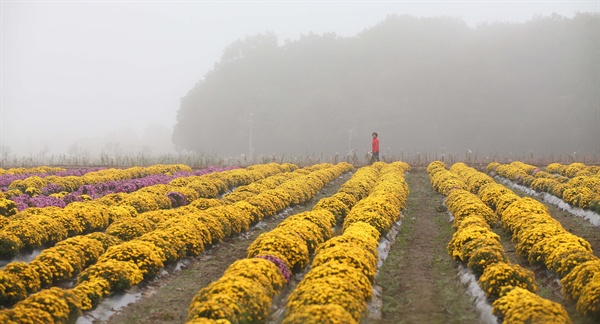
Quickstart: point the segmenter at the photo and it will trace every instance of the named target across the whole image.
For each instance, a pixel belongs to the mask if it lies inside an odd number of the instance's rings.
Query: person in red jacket
[[[375,162],[376,161],[380,161],[379,156],[379,151],[380,151],[379,147],[379,143],[378,134],[375,132],[373,132],[372,135],[373,138],[372,143],[372,151],[371,164]]]

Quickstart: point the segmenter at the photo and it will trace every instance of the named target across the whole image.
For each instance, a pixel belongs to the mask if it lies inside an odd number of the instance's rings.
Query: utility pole
[[[354,130],[355,129],[349,129],[348,134],[348,155],[352,154],[351,153],[351,135]]]
[[[252,161],[253,157],[253,147],[252,138],[253,128],[252,130],[253,124],[252,126],[253,122],[252,116],[253,118],[253,113],[250,113],[249,122],[250,129],[249,136],[249,160]]]

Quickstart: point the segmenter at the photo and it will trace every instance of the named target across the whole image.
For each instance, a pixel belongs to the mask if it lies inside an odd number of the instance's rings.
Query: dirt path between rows
[[[428,174],[423,170],[412,169],[406,176],[410,191],[400,231],[387,259],[382,267],[378,276],[378,284],[383,287],[383,303],[382,318],[376,323],[478,323],[480,315],[459,279],[455,263],[448,254],[446,247],[453,234],[448,214],[443,207],[443,195],[434,192],[430,184]]]

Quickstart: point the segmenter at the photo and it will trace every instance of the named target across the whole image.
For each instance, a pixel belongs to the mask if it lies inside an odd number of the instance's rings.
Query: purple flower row
[[[81,195],[86,195],[93,199],[100,198],[108,194],[115,193],[130,193],[138,190],[142,188],[158,184],[166,184],[176,178],[202,175],[214,172],[230,170],[239,167],[213,167],[215,166],[195,171],[183,171],[177,172],[172,175],[159,174],[133,179],[111,181],[86,185],[82,186],[75,191],[67,194],[61,198],[50,196],[50,194],[60,192],[60,186],[52,185],[42,188],[42,194],[34,197],[24,194],[11,198],[17,205],[17,210],[22,211],[30,207],[40,207],[55,206],[63,208],[70,203],[85,200]],[[174,207],[182,206],[188,203],[184,196],[175,192],[172,192],[166,195],[171,199]]]

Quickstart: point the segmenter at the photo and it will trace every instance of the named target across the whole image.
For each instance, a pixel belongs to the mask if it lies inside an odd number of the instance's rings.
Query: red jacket
[[[376,137],[375,137],[372,142],[372,152],[377,152],[381,151],[379,149],[379,139]]]

